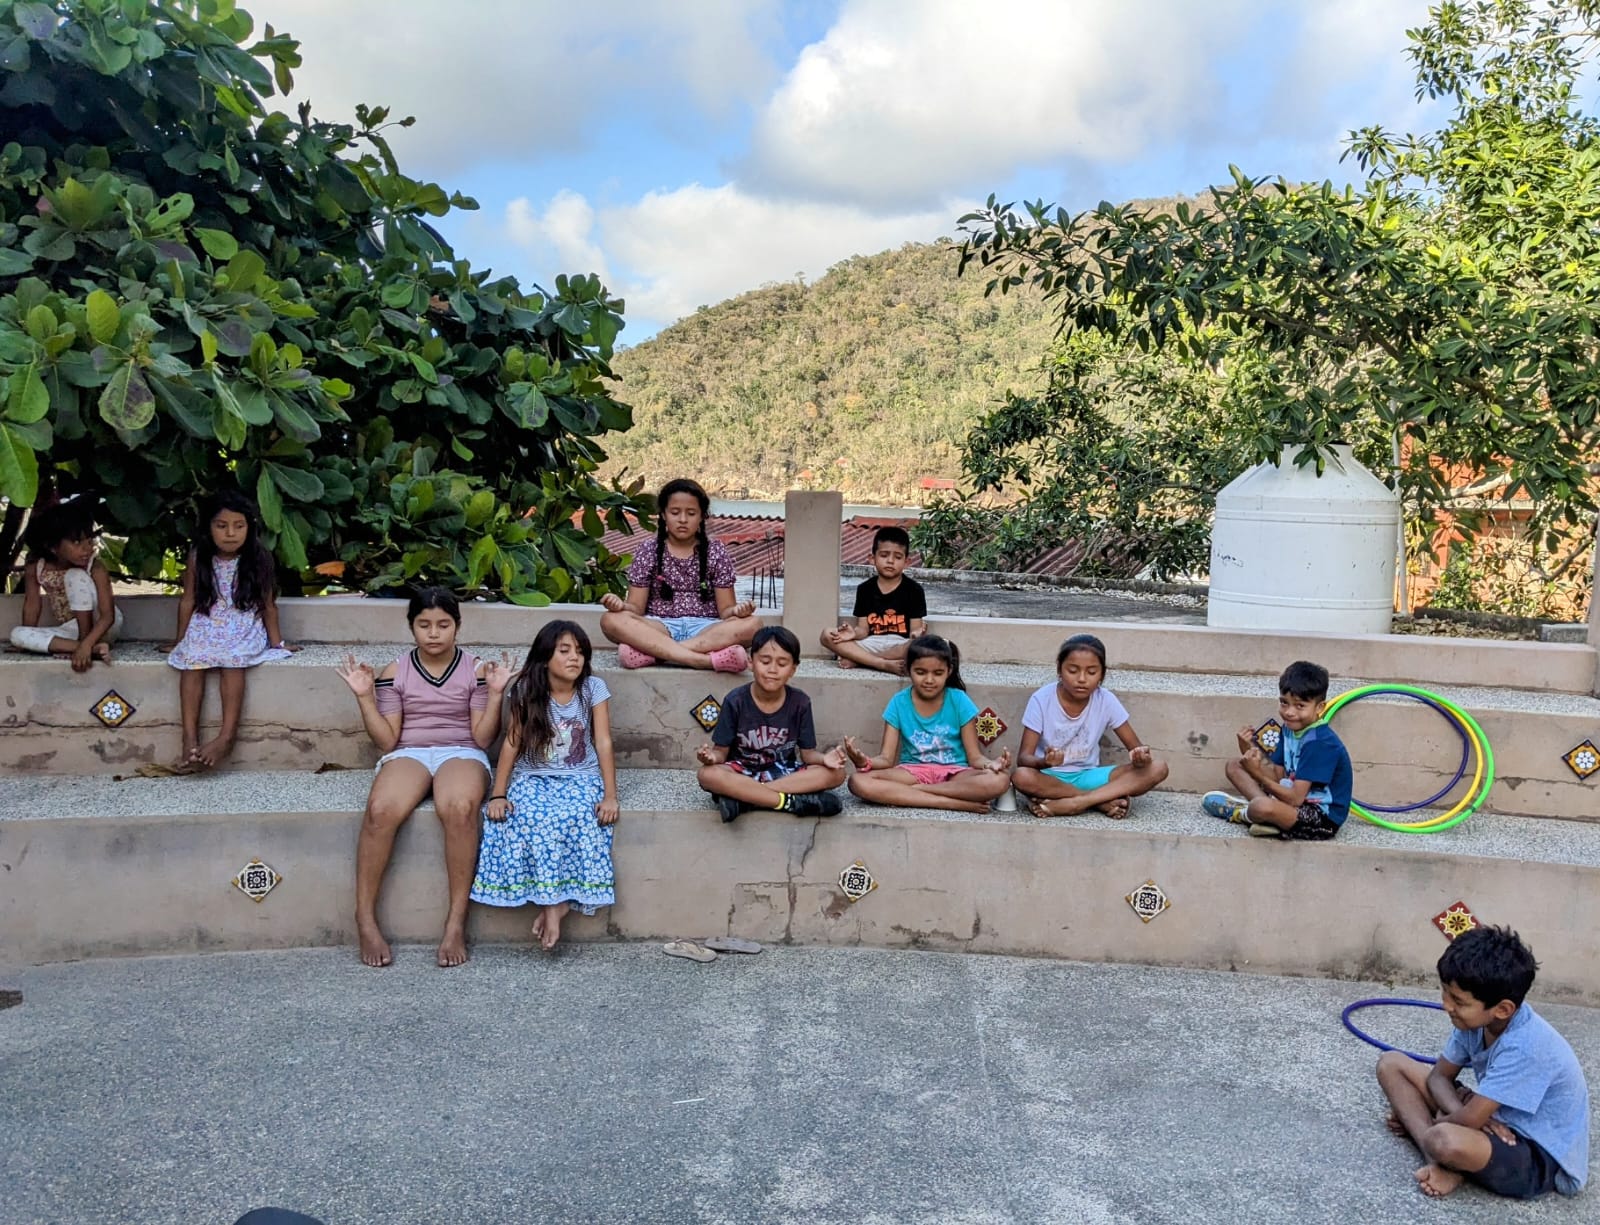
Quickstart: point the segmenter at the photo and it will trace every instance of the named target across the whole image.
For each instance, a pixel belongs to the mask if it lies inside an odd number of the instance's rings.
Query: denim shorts
[[[719,624],[719,618],[701,617],[661,617],[656,619],[664,626],[675,643],[682,643],[698,635],[713,626]]]
[[[1059,781],[1082,791],[1091,791],[1103,786],[1110,780],[1114,767],[1110,766],[1093,766],[1091,767],[1054,767],[1043,769],[1043,773]]]

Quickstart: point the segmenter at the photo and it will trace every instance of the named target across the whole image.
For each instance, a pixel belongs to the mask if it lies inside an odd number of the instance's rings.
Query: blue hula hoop
[[[1431,707],[1441,714],[1457,733],[1461,743],[1461,759],[1455,774],[1444,787],[1426,799],[1415,803],[1396,806],[1384,806],[1359,800],[1355,801],[1374,813],[1401,814],[1431,807],[1449,794],[1465,776],[1470,758],[1470,742],[1467,734],[1454,717],[1440,704],[1426,697],[1398,690],[1388,690],[1380,694],[1376,691],[1360,696],[1391,696],[1408,698]],[[1348,701],[1345,705],[1352,705],[1362,698],[1358,697]]]
[[[1376,1006],[1408,1006],[1443,1011],[1442,1004],[1429,1001],[1390,997],[1375,997],[1357,1001],[1345,1007],[1341,1014],[1341,1022],[1350,1033],[1365,1042],[1383,1051],[1397,1051],[1417,1061],[1432,1065],[1438,1061],[1435,1057],[1405,1050],[1374,1038],[1357,1027],[1351,1019],[1351,1014],[1359,1010]]]

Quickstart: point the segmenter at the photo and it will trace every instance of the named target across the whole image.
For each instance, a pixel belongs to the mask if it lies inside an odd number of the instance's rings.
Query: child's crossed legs
[[[935,809],[986,813],[1010,784],[1007,772],[967,767],[942,782],[921,782],[911,771],[898,767],[855,774],[849,780],[849,790],[866,801],[887,806]]]
[[[1062,779],[1048,770],[1020,767],[1014,772],[1012,780],[1017,790],[1034,801],[1029,807],[1036,817],[1079,815],[1096,809],[1117,820],[1127,816],[1130,798],[1144,794],[1164,781],[1168,773],[1168,766],[1160,760],[1151,760],[1147,765],[1137,766],[1129,762],[1112,767],[1103,781],[1087,788],[1077,786]]]

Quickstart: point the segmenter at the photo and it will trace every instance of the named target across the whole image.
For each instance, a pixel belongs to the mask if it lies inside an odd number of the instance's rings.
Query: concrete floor
[[[1340,1006],[1390,987],[984,957],[789,948],[703,966],[664,957],[654,946],[588,945],[547,958],[520,949],[484,949],[465,970],[437,971],[428,950],[406,947],[392,970],[367,971],[345,950],[90,962],[0,972],[0,986],[24,991],[23,1004],[0,1012],[0,1218],[9,1223],[229,1223],[248,1207],[274,1202],[343,1225],[377,1222],[1363,1222],[1572,1222],[1594,1219],[1593,1195],[1518,1206],[1469,1189],[1441,1205],[1423,1202],[1409,1177],[1417,1158],[1383,1129],[1371,1050],[1339,1028]],[[1571,1039],[1592,1081],[1600,1080],[1600,1012],[1553,1005],[1542,1011]],[[1366,1020],[1389,1039],[1433,1049],[1444,1037],[1439,1013],[1389,1009]]]

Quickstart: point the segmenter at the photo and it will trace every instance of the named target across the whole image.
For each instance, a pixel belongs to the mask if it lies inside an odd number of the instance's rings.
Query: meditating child
[[[177,644],[168,656],[169,665],[180,671],[180,711],[183,742],[176,768],[185,771],[213,768],[232,751],[242,715],[246,671],[261,664],[288,658],[291,652],[281,636],[275,594],[274,557],[260,538],[255,504],[239,490],[224,490],[210,501],[189,549],[178,607]],[[218,735],[202,744],[199,740],[199,723],[206,675],[217,673],[222,715]]]
[[[837,656],[841,668],[860,666],[904,676],[906,650],[911,638],[925,632],[926,600],[922,585],[903,574],[909,554],[910,538],[900,527],[888,526],[878,529],[873,538],[872,561],[877,574],[858,585],[853,610],[854,624],[826,629],[821,638],[823,647]]]
[[[1411,1140],[1428,1160],[1413,1174],[1422,1191],[1433,1198],[1448,1195],[1466,1178],[1502,1196],[1530,1199],[1552,1190],[1575,1195],[1586,1182],[1589,1139],[1589,1099],[1583,1071],[1568,1042],[1524,1000],[1535,979],[1538,963],[1514,931],[1501,927],[1477,927],[1455,938],[1438,961],[1443,1007],[1454,1029],[1433,1067],[1397,1051],[1384,1052],[1377,1065],[1378,1082],[1390,1104],[1389,1128]],[[1476,1089],[1464,1089],[1455,1078],[1470,1064]]]
[[[850,790],[862,799],[879,804],[986,813],[1009,785],[1009,749],[993,760],[983,756],[976,733],[977,708],[967,693],[959,671],[959,652],[955,645],[936,635],[922,635],[910,641],[905,658],[911,686],[896,693],[884,710],[884,733],[879,755],[869,757],[847,736],[843,748],[858,771],[849,780]]]
[[[560,942],[562,920],[573,906],[587,916],[615,901],[611,835],[620,813],[609,709],[610,689],[591,669],[592,646],[584,630],[574,622],[556,619],[539,629],[523,666],[507,692],[505,735],[493,788],[484,810],[486,819],[470,898],[478,902],[507,908],[532,903],[539,911],[532,924],[532,935],[547,952]]]
[[[1146,793],[1166,779],[1169,767],[1155,758],[1133,730],[1128,713],[1114,694],[1102,686],[1106,670],[1106,651],[1100,638],[1082,633],[1067,639],[1057,653],[1057,682],[1039,689],[1029,699],[1023,719],[1024,730],[1012,783],[1019,792],[1031,799],[1030,809],[1035,817],[1070,816],[1095,809],[1116,820],[1128,816],[1130,798]],[[1100,765],[1100,740],[1109,728],[1129,751],[1129,762],[1112,767]]]
[[[1296,840],[1325,840],[1335,837],[1348,815],[1354,776],[1348,751],[1329,725],[1318,722],[1327,702],[1329,672],[1312,662],[1296,661],[1280,677],[1279,719],[1283,730],[1269,758],[1261,752],[1253,727],[1239,729],[1238,742],[1242,755],[1226,766],[1227,778],[1241,794],[1237,796],[1221,791],[1208,792],[1201,801],[1206,814],[1238,824],[1249,824],[1250,835]]]
[[[792,631],[778,625],[759,628],[751,643],[752,682],[727,694],[712,733],[712,743],[697,750],[699,786],[716,797],[716,804],[724,824],[734,821],[744,810],[769,809],[801,816],[832,816],[841,812],[841,801],[830,792],[845,781],[844,754],[838,746],[824,753],[817,750],[810,699],[790,684],[800,660],[800,643]]]
[[[110,645],[120,630],[124,615],[115,605],[108,572],[95,556],[98,543],[93,497],[82,496],[33,511],[25,534],[30,556],[23,572],[24,597],[21,623],[11,631],[10,642],[16,649],[33,653],[71,656],[73,671],[86,672],[96,659],[109,663]]]
[[[626,668],[640,668],[663,661],[688,667],[737,673],[749,667],[746,647],[759,627],[753,602],[737,602],[734,595],[735,573],[725,546],[708,538],[705,523],[710,504],[708,495],[695,480],[677,479],[665,483],[657,497],[658,529],[655,541],[635,556],[628,572],[627,600],[608,592],[602,599],[601,632],[618,647],[619,662]]]

